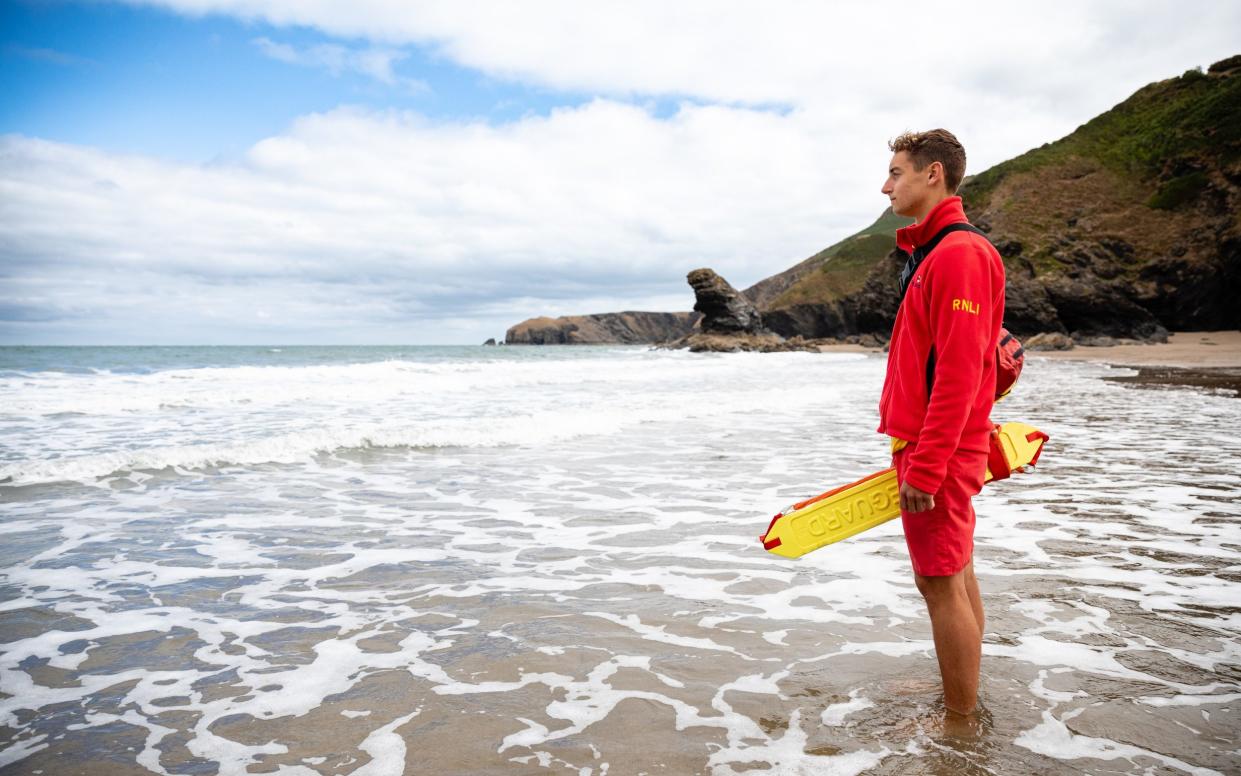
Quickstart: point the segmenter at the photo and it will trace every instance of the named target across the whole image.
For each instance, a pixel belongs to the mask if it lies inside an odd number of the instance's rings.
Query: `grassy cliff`
[[[1022,332],[1047,331],[1144,336],[1165,328],[1229,328],[1241,325],[1241,306],[1234,304],[1241,282],[1241,55],[1146,87],[1064,137],[967,178],[960,191],[970,217],[1000,249],[1008,271],[1010,327]],[[835,326],[848,327],[877,302],[892,310],[877,274],[890,272],[895,229],[909,222],[887,212],[869,227],[746,291],[765,314],[783,311],[791,333],[814,317],[818,334]],[[831,311],[812,315],[815,305]]]
[[[1207,178],[1196,166],[1209,159],[1219,166],[1232,164],[1241,159],[1241,122],[1237,111],[1241,103],[1241,79],[1229,76],[1241,71],[1241,55],[1214,65],[1208,74],[1194,68],[1181,76],[1148,85],[1123,102],[1085,124],[1066,137],[995,166],[973,177],[961,192],[969,208],[984,208],[1000,183],[1010,177],[1084,159],[1094,161],[1119,176],[1145,182],[1158,180],[1157,188],[1145,204],[1158,209],[1170,209],[1192,200],[1206,186]]]
[[[895,230],[912,223],[912,219],[894,215],[889,208],[884,211],[874,223],[860,231],[822,250],[790,269],[764,280],[745,290],[744,294],[762,308],[774,309],[799,304],[833,300],[841,298],[860,289],[870,268],[895,247]]]

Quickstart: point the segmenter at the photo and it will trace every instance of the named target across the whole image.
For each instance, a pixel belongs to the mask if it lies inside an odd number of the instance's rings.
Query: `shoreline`
[[[1105,379],[1139,389],[1192,388],[1231,393],[1233,397],[1241,398],[1241,331],[1173,332],[1166,343],[1130,344],[1096,347],[1080,346],[1068,351],[1033,351],[1031,355],[1050,360],[1096,362],[1136,370],[1137,374],[1112,376]]]
[[[1060,351],[1051,350],[1025,351],[1028,357],[1061,360],[1091,361],[1129,367],[1158,367],[1168,369],[1209,370],[1222,369],[1241,370],[1241,331],[1228,331],[1173,332],[1166,343],[1142,343],[1105,346],[1076,346],[1072,350]],[[819,345],[818,353],[884,353],[884,349],[853,344]]]
[[[1094,361],[1123,366],[1136,366],[1190,369],[1241,369],[1241,331],[1200,331],[1171,333],[1166,343],[1130,344],[1097,347],[1093,346],[1078,346],[1068,351],[1027,351],[1027,355],[1057,360],[1071,360]]]
[[[1061,361],[1080,361],[1100,363],[1137,370],[1137,374],[1105,378],[1137,388],[1195,388],[1229,392],[1241,399],[1241,331],[1172,332],[1166,343],[1139,343],[1104,346],[1078,346],[1066,351],[1027,351],[1027,358]],[[868,353],[883,355],[883,349],[850,344],[821,345],[818,350],[823,353]]]

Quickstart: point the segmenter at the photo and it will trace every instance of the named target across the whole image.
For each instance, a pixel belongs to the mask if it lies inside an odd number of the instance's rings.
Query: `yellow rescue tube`
[[[899,516],[899,489],[895,469],[889,468],[796,504],[773,517],[767,532],[759,538],[765,549],[777,555],[794,558],[862,532]],[[1004,479],[1011,473],[1036,464],[1048,436],[1028,424],[1010,422],[999,426],[993,431],[985,481]]]

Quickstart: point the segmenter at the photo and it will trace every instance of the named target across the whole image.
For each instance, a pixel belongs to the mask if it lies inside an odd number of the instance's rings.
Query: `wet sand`
[[[1031,356],[1056,360],[1089,361],[1118,365],[1175,367],[1184,369],[1205,368],[1224,368],[1241,369],[1241,331],[1203,331],[1199,332],[1179,332],[1171,334],[1167,343],[1131,344],[1099,347],[1079,346],[1067,351],[1029,351]],[[821,345],[819,351],[825,353],[882,353],[884,349],[851,344]]]
[[[1128,384],[1134,387],[1153,389],[1193,387],[1218,392],[1236,397],[1241,397],[1241,368],[1220,367],[1212,368],[1148,367],[1138,365],[1136,374],[1104,378],[1111,381]]]
[[[1035,351],[1031,356],[1051,359],[1102,362],[1115,366],[1128,366],[1137,370],[1136,374],[1114,376],[1107,379],[1139,388],[1158,389],[1191,387],[1241,398],[1241,331],[1208,331],[1204,332],[1182,332],[1171,334],[1167,343],[1147,344],[1130,344],[1100,347],[1077,347],[1069,351]]]
[[[1095,362],[1136,368],[1139,372],[1134,375],[1119,375],[1107,379],[1141,388],[1190,387],[1221,391],[1226,395],[1241,396],[1241,331],[1173,332],[1166,343],[1128,344],[1109,346],[1079,346],[1067,351],[1027,351],[1031,359]],[[883,349],[851,344],[820,346],[820,353],[864,353],[883,354]]]
[[[1160,367],[1176,367],[1184,369],[1213,369],[1220,368],[1241,369],[1241,331],[1207,331],[1203,332],[1179,332],[1171,334],[1167,343],[1118,345],[1102,347],[1077,347],[1068,351],[1040,351],[1030,353],[1039,357],[1060,360],[1093,361],[1118,365]]]

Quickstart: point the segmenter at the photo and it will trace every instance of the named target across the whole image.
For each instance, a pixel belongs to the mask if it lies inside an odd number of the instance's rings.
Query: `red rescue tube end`
[[[1040,455],[1049,439],[1049,435],[1041,431],[1036,430],[1031,432],[1026,435],[1026,440],[1032,442],[1038,439],[1042,441],[1028,465],[1033,467],[1037,465]]]

